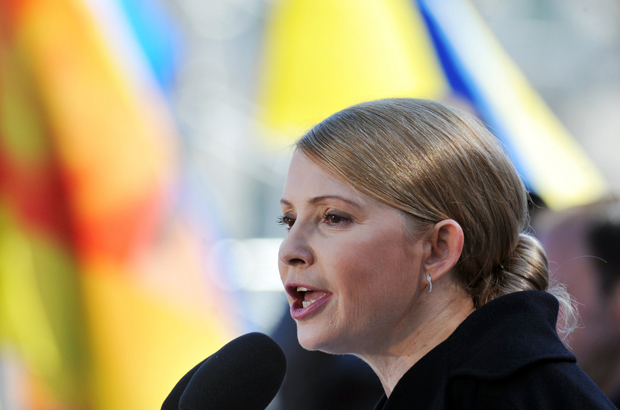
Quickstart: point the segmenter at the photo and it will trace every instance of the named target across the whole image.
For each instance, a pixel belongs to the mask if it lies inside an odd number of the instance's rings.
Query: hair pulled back
[[[471,296],[476,308],[501,295],[523,290],[549,290],[549,272],[546,254],[538,241],[524,232],[527,225],[527,195],[522,181],[496,139],[477,119],[440,103],[422,99],[386,99],[356,105],[335,114],[318,124],[297,142],[297,149],[309,158],[367,195],[400,210],[411,216],[414,233],[418,233],[445,219],[453,219],[461,225],[465,238],[463,251],[454,271],[456,280]]]

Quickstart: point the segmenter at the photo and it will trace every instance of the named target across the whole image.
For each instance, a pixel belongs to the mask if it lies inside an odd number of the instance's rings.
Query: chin
[[[312,332],[307,330],[300,329],[299,323],[298,328],[297,335],[299,343],[304,349],[311,351],[324,351],[321,349],[322,343],[319,343],[319,338],[316,332]]]
[[[346,344],[331,335],[327,335],[309,328],[301,328],[298,323],[298,341],[303,348],[310,351],[319,351],[330,354],[344,354],[351,353],[345,348]]]

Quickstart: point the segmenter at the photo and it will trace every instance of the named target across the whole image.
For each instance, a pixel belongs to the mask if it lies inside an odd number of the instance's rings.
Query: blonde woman
[[[550,289],[546,255],[538,241],[524,232],[527,226],[526,192],[520,178],[493,136],[474,118],[439,103],[412,99],[391,99],[360,104],[341,111],[318,124],[297,142],[282,199],[282,224],[289,230],[279,252],[279,269],[297,327],[299,341],[306,349],[338,354],[354,354],[368,363],[378,376],[386,392],[376,409],[614,409],[612,405],[576,364],[574,356],[566,350],[555,331],[559,304],[566,320],[575,317],[568,297],[561,288]]]

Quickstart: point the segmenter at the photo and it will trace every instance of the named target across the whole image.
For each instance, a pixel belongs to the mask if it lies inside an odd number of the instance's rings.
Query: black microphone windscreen
[[[179,404],[181,396],[184,392],[189,382],[193,376],[203,363],[204,363],[209,359],[205,359],[193,368],[183,376],[168,395],[162,405],[161,410],[179,410]]]
[[[179,400],[178,409],[183,410],[264,410],[276,395],[282,383],[286,370],[286,359],[284,353],[275,341],[266,335],[259,333],[250,333],[233,340],[204,361],[182,378],[169,395],[178,396],[178,390],[184,388]],[[174,405],[175,397],[170,397],[169,405]],[[167,410],[175,407],[166,407],[167,398],[162,410]]]

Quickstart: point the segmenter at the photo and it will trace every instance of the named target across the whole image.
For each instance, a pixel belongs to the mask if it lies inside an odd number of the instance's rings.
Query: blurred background
[[[620,2],[616,0],[361,0],[0,0],[0,410],[99,409],[158,409],[175,382],[189,369],[236,336],[254,330],[275,334],[290,355],[297,355],[286,320],[287,306],[277,271],[277,249],[285,231],[276,223],[292,143],[317,121],[358,101],[397,96],[437,99],[478,115],[502,141],[530,190],[550,213],[567,212],[620,190]],[[284,395],[271,404],[274,409],[288,408]],[[346,362],[341,369],[362,365]]]

